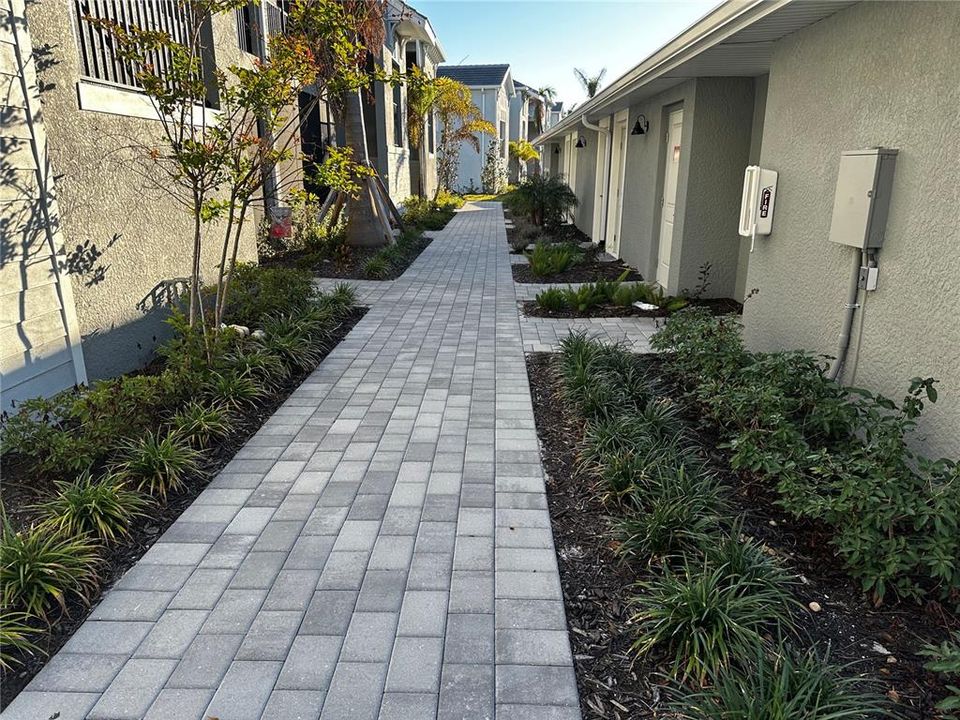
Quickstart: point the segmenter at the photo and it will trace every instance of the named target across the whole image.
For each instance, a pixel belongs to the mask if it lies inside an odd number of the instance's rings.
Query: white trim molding
[[[160,115],[152,100],[142,92],[115,87],[91,81],[82,80],[77,83],[78,107],[82,110],[155,121],[159,121]],[[217,112],[209,108],[194,105],[194,123],[198,125],[214,125],[217,119]]]

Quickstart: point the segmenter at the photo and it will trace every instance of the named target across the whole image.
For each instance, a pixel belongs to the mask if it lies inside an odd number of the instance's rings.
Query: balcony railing
[[[134,65],[118,58],[114,50],[114,41],[108,32],[84,20],[89,18],[113,21],[125,29],[132,27],[167,32],[174,42],[186,45],[191,42],[195,35],[192,13],[188,5],[178,0],[113,0],[106,2],[95,0],[74,0],[74,18],[78,41],[82,76],[99,82],[138,90],[142,90]],[[157,73],[162,75],[165,69],[172,66],[172,56],[168,50],[161,49],[151,53],[149,61]]]
[[[282,3],[275,0],[262,0],[261,4],[249,3],[243,7],[236,10],[236,16],[239,48],[246,53],[258,56],[264,55],[270,38],[285,31],[286,27],[287,13]],[[262,31],[266,29],[266,43]]]

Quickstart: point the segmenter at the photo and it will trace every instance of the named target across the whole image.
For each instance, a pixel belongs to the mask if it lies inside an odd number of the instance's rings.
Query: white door
[[[662,204],[657,273],[657,282],[666,289],[668,283],[672,249],[676,199],[681,153],[681,142],[683,110],[681,109],[669,113],[666,137],[666,159],[664,171]]]
[[[613,135],[613,143],[610,180],[611,186],[610,195],[607,210],[607,220],[605,237],[606,243],[606,252],[616,257],[620,255],[620,233],[623,202],[623,187],[626,162],[627,130],[628,119],[624,118],[616,123]]]

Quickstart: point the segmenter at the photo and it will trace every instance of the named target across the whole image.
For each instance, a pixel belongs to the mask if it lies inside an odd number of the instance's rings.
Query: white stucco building
[[[508,63],[492,65],[468,65],[442,66],[437,69],[437,77],[447,77],[462,83],[470,88],[473,102],[480,110],[483,118],[491,123],[498,130],[495,138],[486,133],[480,133],[480,153],[466,142],[461,147],[459,171],[455,190],[462,192],[480,191],[481,187],[481,174],[484,158],[490,142],[499,142],[504,164],[508,163],[508,149],[510,114],[510,102],[517,92]]]

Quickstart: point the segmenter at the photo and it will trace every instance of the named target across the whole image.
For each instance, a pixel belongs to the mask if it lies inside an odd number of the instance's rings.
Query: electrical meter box
[[[863,250],[880,248],[883,243],[893,181],[894,171],[898,150],[885,148],[875,148],[867,150],[844,151],[841,156],[829,241],[858,248]]]

